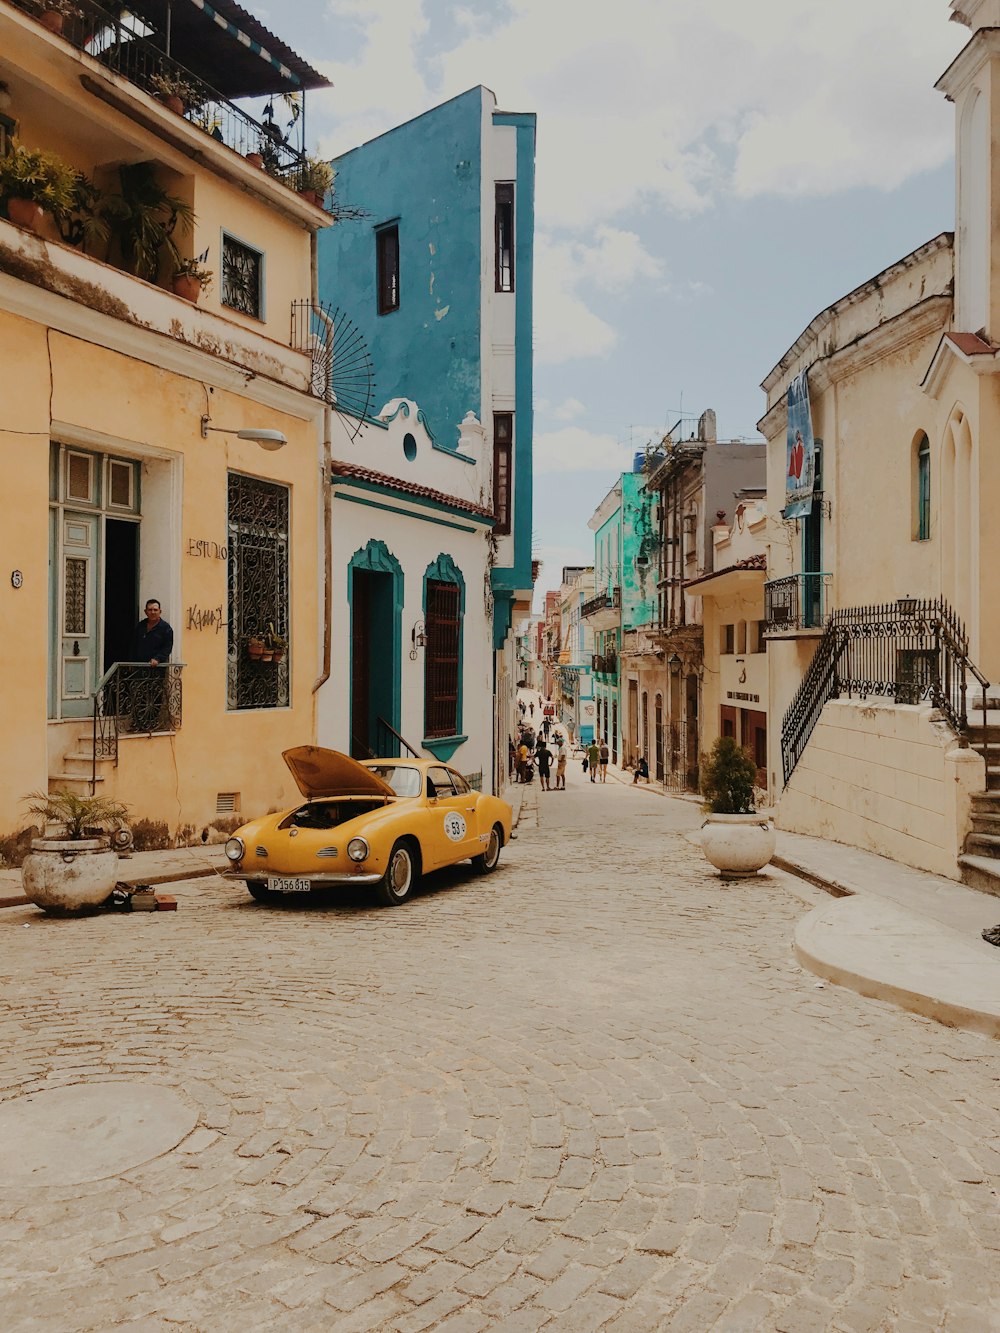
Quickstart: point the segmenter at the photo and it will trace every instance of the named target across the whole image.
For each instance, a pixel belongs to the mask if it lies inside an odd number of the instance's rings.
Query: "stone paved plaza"
[[[789,951],[794,922],[807,910],[775,877],[724,888],[688,839],[698,808],[615,784],[591,786],[574,761],[567,793],[536,793],[497,874],[478,880],[462,869],[437,876],[409,906],[381,911],[360,895],[331,906],[262,907],[220,880],[179,886],[180,912],[57,922],[20,907],[0,916],[0,1113],[16,1098],[73,1085],[120,1084],[129,1098],[167,1087],[184,1118],[179,1144],[149,1161],[82,1184],[70,1135],[52,1163],[52,1183],[25,1185],[7,1142],[8,1181],[0,1183],[0,1262],[5,1330],[145,1329],[502,1330],[780,1330],[784,1333],[1000,1329],[1000,1048],[988,1038],[947,1028],[829,985],[800,970]]]

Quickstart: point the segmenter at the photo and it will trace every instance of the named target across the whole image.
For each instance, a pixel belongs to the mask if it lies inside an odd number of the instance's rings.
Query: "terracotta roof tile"
[[[734,572],[749,570],[758,570],[766,572],[766,554],[758,553],[726,567],[716,570],[692,580],[688,580],[684,586],[688,587]]]
[[[949,332],[944,336],[956,345],[962,353],[968,356],[985,355],[995,355],[996,349],[973,333]]]
[[[402,494],[432,500],[438,503],[495,521],[495,515],[492,510],[455,496],[350,463],[334,461],[331,466],[332,479],[339,477],[357,479]]]

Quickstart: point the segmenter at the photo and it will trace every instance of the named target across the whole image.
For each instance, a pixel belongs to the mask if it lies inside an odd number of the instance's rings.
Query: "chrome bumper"
[[[308,879],[313,888],[344,887],[355,885],[375,885],[384,877],[378,873],[335,874],[323,873],[302,873],[277,876],[272,873],[248,873],[244,871],[229,870],[222,873],[222,877],[229,880],[251,881],[265,881],[269,878]]]

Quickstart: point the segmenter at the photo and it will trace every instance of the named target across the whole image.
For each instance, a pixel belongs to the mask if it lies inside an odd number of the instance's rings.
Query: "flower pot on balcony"
[[[264,651],[264,643],[262,639],[257,637],[252,637],[248,639],[247,648],[248,655],[251,660],[260,660]]]
[[[322,201],[319,195],[315,190],[309,188],[299,189],[299,195],[309,203],[315,206],[321,206]]]
[[[58,10],[53,9],[44,11],[39,18],[39,22],[49,31],[57,35],[63,33],[64,23],[64,14]]]
[[[245,154],[246,161],[252,166],[262,170],[264,167],[264,158],[259,152],[249,152]]]
[[[34,201],[18,197],[10,197],[7,202],[7,209],[9,220],[15,225],[37,232],[43,216],[43,208]]]
[[[172,285],[173,293],[184,299],[196,304],[202,289],[202,284],[198,279],[187,274],[182,274],[174,277]]]
[[[165,94],[160,96],[159,100],[170,110],[179,116],[185,115],[185,106],[183,101],[177,94]]]

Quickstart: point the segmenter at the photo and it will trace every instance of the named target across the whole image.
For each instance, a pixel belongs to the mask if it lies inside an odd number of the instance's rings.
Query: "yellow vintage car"
[[[379,902],[390,907],[406,902],[423,873],[470,859],[476,872],[487,875],[497,867],[501,849],[511,838],[512,807],[504,800],[474,791],[460,774],[434,759],[389,758],[358,761],[342,753],[314,746],[301,746],[282,753],[306,803],[243,825],[228,841],[224,850],[230,863],[226,878],[241,880],[256,900],[273,903],[294,895],[358,885],[373,886]]]

